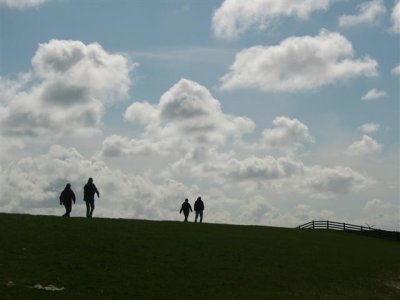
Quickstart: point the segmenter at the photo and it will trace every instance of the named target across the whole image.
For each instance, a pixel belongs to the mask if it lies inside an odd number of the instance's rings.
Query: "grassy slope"
[[[262,227],[126,220],[70,218],[0,214],[0,299],[216,299],[400,299],[400,243],[371,238],[340,232],[302,230]],[[47,292],[26,288],[37,283],[44,285],[52,284],[67,288],[61,292]],[[6,286],[7,281],[12,281],[17,285],[10,287]]]

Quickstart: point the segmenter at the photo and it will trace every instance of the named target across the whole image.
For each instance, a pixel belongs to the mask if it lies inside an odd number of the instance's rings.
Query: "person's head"
[[[88,183],[93,183],[93,178],[89,178],[88,181]]]
[[[186,197],[185,202],[188,202],[188,199]]]
[[[71,184],[68,183],[68,185],[67,183],[65,189],[70,189],[71,188]]]
[[[201,199],[200,195],[197,199],[198,200],[200,201]]]

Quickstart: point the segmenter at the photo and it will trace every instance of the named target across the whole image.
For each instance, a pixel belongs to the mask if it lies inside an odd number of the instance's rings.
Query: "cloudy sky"
[[[210,222],[283,226],[292,227],[314,219],[333,220],[400,230],[399,179],[399,152],[400,2],[392,0],[353,1],[339,0],[135,0],[0,0],[1,43],[0,50],[0,212],[62,215],[57,198],[67,182],[71,183],[78,197],[73,216],[84,216],[83,185],[92,176],[101,194],[94,216],[168,220],[180,220],[179,209],[184,197],[193,202],[199,195],[206,201],[205,221]]]

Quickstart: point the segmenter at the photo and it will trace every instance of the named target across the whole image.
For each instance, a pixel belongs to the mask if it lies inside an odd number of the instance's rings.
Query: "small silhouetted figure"
[[[94,196],[96,193],[99,199],[99,192],[96,187],[94,183],[92,178],[89,178],[87,183],[84,187],[84,201],[86,202],[86,206],[87,210],[86,215],[87,218],[91,218],[95,207],[94,202],[95,202],[94,197]]]
[[[70,217],[70,215],[72,208],[72,203],[73,201],[74,205],[76,200],[75,195],[71,188],[71,185],[68,183],[60,195],[59,199],[60,201],[60,205],[64,205],[66,210],[65,214],[62,216],[66,217]]]
[[[180,212],[181,214],[183,211],[184,215],[184,218],[185,216],[184,222],[187,222],[188,220],[189,213],[192,212],[192,208],[189,202],[188,203],[188,199],[185,199],[185,200],[181,207]]]
[[[204,204],[201,198],[202,197],[198,197],[196,201],[195,202],[194,206],[195,214],[195,221],[196,223],[198,218],[200,215],[200,223],[202,223],[204,207]]]

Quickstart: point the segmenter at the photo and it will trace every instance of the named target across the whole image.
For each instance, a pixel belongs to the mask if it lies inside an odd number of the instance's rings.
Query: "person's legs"
[[[72,203],[65,203],[66,212],[64,216],[66,217],[70,217],[70,213],[72,209]]]
[[[185,220],[184,221],[184,222],[188,222],[188,217],[189,213],[184,213]]]
[[[93,201],[90,201],[90,210],[89,217],[91,218],[95,207],[94,203],[94,199]]]
[[[197,210],[195,213],[195,221],[196,223],[199,215],[199,213]]]
[[[89,201],[86,200],[85,202],[86,204],[86,217],[89,218],[90,216],[90,205]]]
[[[203,215],[203,211],[201,211],[199,212],[200,218],[200,223],[202,223]]]

